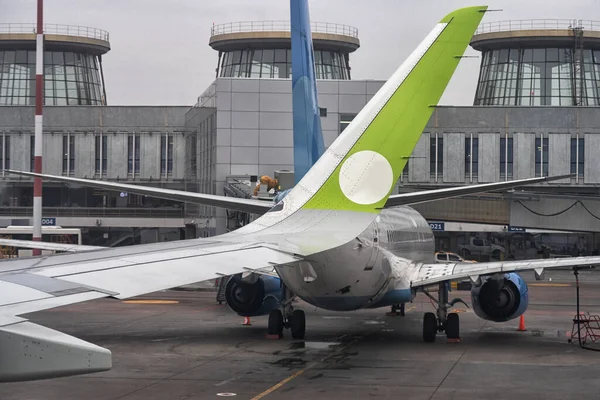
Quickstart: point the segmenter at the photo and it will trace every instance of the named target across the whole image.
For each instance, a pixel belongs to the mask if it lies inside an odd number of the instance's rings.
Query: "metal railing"
[[[109,33],[106,31],[101,29],[83,26],[56,24],[44,24],[44,34],[51,34],[71,36],[83,37],[101,40],[105,41],[109,41]],[[23,33],[32,34],[36,34],[36,24],[32,23],[0,23],[0,34]]]
[[[172,208],[131,208],[73,207],[43,207],[43,215],[49,217],[128,217],[151,218],[184,218],[184,209]],[[0,210],[0,216],[21,216],[28,217],[32,216],[33,211],[33,207],[2,207]]]
[[[586,30],[596,31],[600,30],[600,21],[569,19],[528,19],[526,20],[509,20],[489,22],[480,24],[475,34],[480,34],[507,31],[530,30],[548,30],[552,29],[561,30],[567,30],[575,28],[582,28]]]
[[[287,31],[291,31],[290,21],[281,20],[283,21],[247,21],[233,22],[211,26],[211,36],[233,33],[252,32],[263,32],[276,31],[280,32]],[[358,38],[358,29],[351,26],[333,23],[321,22],[311,22],[311,31],[314,33],[319,33],[343,35],[354,38]]]

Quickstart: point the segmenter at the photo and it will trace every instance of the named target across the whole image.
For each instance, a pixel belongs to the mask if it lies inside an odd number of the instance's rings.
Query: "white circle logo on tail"
[[[353,202],[359,204],[372,204],[381,200],[388,194],[394,183],[393,178],[393,171],[391,166],[387,159],[382,155],[374,151],[366,150],[355,153],[344,162],[341,168],[339,176],[339,182],[341,190],[346,197]]]

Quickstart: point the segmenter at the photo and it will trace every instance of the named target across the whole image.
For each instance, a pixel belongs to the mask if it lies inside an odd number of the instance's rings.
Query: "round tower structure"
[[[600,106],[600,21],[556,19],[554,20],[520,20],[491,22],[480,25],[471,42],[471,46],[482,53],[480,72],[474,105],[507,106],[511,105],[526,106]]]
[[[216,77],[265,78],[279,78],[283,79],[291,77],[291,38],[289,21],[250,21],[213,25],[209,45],[220,53],[216,71]],[[357,28],[345,25],[330,23],[315,22],[311,24],[314,52],[316,75],[317,79],[336,79],[347,80],[351,79],[351,70],[349,62],[349,54],[360,47]]]
[[[44,105],[106,105],[106,95],[102,66],[102,56],[110,50],[109,33],[100,29],[80,26],[49,24],[44,24]],[[35,105],[35,49],[36,45],[35,24],[8,23],[0,25],[0,106],[23,105]]]

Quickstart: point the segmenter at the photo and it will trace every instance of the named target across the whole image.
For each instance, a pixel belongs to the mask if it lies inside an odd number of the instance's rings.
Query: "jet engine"
[[[498,279],[491,277],[486,280],[479,286],[473,286],[471,292],[473,309],[476,315],[485,320],[496,322],[504,322],[521,316],[526,310],[528,306],[528,288],[524,280],[517,273],[507,273],[502,279]]]
[[[270,311],[279,307],[280,303],[283,299],[283,290],[281,280],[277,277],[251,274],[249,277],[244,278],[240,275],[232,276],[227,284],[225,293],[226,301],[229,307],[240,316],[257,316],[269,314]]]

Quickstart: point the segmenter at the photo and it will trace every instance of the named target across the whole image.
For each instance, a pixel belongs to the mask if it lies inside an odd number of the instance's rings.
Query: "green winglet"
[[[351,136],[351,129],[360,129],[360,120],[365,121],[372,120],[321,187],[301,208],[308,209],[326,209],[376,213],[381,210],[400,176],[408,159],[407,154],[411,154],[434,110],[446,88],[460,60],[456,55],[464,53],[487,8],[485,5],[460,9],[445,16],[431,33],[439,35],[420,58],[414,58],[415,65],[402,82],[402,76],[393,76],[387,84],[393,84],[392,79],[396,80],[397,89],[393,91],[394,85],[390,90],[391,95],[386,103],[384,98],[380,110],[366,106],[340,136],[331,146],[332,151],[343,148],[343,135],[347,134],[346,139]],[[422,44],[416,51],[425,51],[427,44]],[[364,188],[360,194],[356,194],[360,185]],[[322,172],[328,174],[332,170]]]

